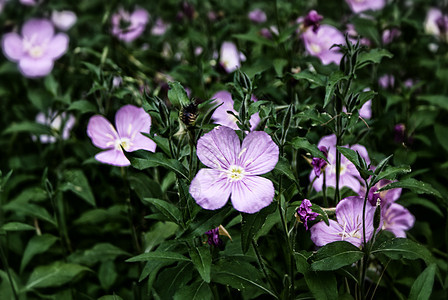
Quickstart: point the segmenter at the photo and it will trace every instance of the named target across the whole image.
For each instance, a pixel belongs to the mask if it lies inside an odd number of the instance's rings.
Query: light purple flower
[[[372,100],[369,100],[365,102],[359,111],[359,116],[363,118],[364,119],[371,119],[372,115],[371,104],[372,106]]]
[[[30,19],[22,26],[22,36],[14,32],[5,34],[2,41],[3,52],[9,60],[19,63],[19,68],[22,74],[27,77],[41,77],[50,73],[53,69],[54,61],[63,55],[67,51],[69,39],[67,35],[63,33],[54,34],[54,28],[51,22],[45,19]]]
[[[112,24],[112,34],[117,37],[117,38],[126,42],[130,42],[134,40],[140,36],[143,32],[149,20],[149,13],[145,9],[141,8],[137,8],[131,13],[126,11],[122,8],[120,8],[117,13],[113,15],[111,20]]]
[[[316,33],[310,28],[309,28],[303,32],[302,37],[304,41],[306,50],[308,54],[318,57],[325,65],[333,62],[339,64],[343,54],[339,51],[337,47],[330,49],[334,44],[345,44],[345,39],[342,33],[337,29],[330,25],[324,24],[319,26],[319,27]]]
[[[53,11],[51,17],[51,19],[56,28],[60,30],[65,31],[69,30],[76,22],[77,18],[76,14],[72,11],[65,10],[63,11]]]
[[[356,44],[359,36],[358,32],[356,30],[354,25],[349,23],[349,24],[346,25],[346,33],[348,34],[350,42],[353,44]],[[368,39],[364,37],[361,37],[360,40],[360,44],[369,47],[371,46],[371,41]]]
[[[19,0],[22,5],[31,6],[36,6],[38,3],[38,1],[36,0]]]
[[[151,30],[151,34],[157,36],[159,36],[164,35],[168,27],[168,24],[164,22],[161,18],[157,18],[155,23]]]
[[[267,17],[264,11],[258,8],[249,12],[248,16],[251,21],[255,23],[262,23],[266,22],[267,18]]]
[[[395,80],[394,76],[389,74],[384,74],[386,75],[381,76],[378,80],[380,86],[385,89],[392,88],[393,88],[395,84]]]
[[[271,203],[275,194],[273,183],[268,179],[256,175],[265,174],[273,169],[278,161],[279,149],[266,132],[260,131],[253,131],[248,134],[241,144],[236,132],[229,127],[220,126],[207,133],[199,139],[197,147],[197,155],[201,162],[208,167],[200,170],[192,181],[189,190],[196,203],[205,209],[214,210],[223,207],[230,196],[233,207],[240,212],[251,213],[257,212]]]
[[[336,137],[333,133],[332,135],[326,136],[321,139],[318,144],[318,148],[325,147],[329,149],[327,159],[329,163],[325,168],[325,172],[326,186],[336,188]],[[339,189],[345,186],[350,188],[354,191],[358,193],[361,191],[361,178],[355,166],[347,159],[341,154],[341,163]],[[313,188],[318,192],[322,190],[324,176],[317,177],[313,170],[310,174],[310,182],[314,181]],[[358,152],[365,160],[367,164],[370,164],[370,160],[366,148],[361,145],[357,144],[349,147],[347,146],[343,146]]]
[[[316,218],[319,214],[312,211],[311,209],[312,205],[310,201],[308,199],[304,199],[297,210],[296,211],[296,215],[304,225],[306,230],[308,230],[308,223],[307,225],[308,220],[311,221],[316,219]]]
[[[392,41],[400,36],[401,36],[401,32],[399,29],[395,28],[390,28],[392,29],[387,29],[383,31],[382,36],[382,40],[383,44],[390,44]]]
[[[378,190],[387,185],[391,183],[392,181],[384,179],[376,183],[374,187],[373,187],[369,190],[368,199],[369,203],[373,206],[376,206],[378,198],[381,202],[380,203],[382,207],[384,207],[389,204],[390,204],[398,200],[401,195],[402,189],[400,188],[391,189],[379,192],[377,192]],[[365,195],[365,191],[361,194]]]
[[[68,115],[64,112],[61,113],[49,111],[45,114],[41,112],[36,115],[36,123],[42,124],[50,127],[54,135],[40,135],[39,139],[41,143],[52,143],[56,142],[56,136],[59,136],[62,140],[66,140],[70,137],[70,132],[75,124],[75,120],[74,116],[70,114]],[[33,135],[33,141],[35,138]]]
[[[220,57],[219,61],[221,65],[225,70],[228,73],[230,73],[241,67],[241,61],[245,61],[246,57],[242,53],[238,51],[235,44],[231,42],[223,42],[223,43],[220,50]]]
[[[92,116],[89,121],[87,129],[87,133],[96,147],[107,150],[97,154],[95,157],[100,162],[116,166],[127,166],[131,164],[123,153],[122,148],[128,152],[130,152],[142,149],[155,152],[156,145],[153,141],[146,137],[140,133],[149,133],[151,124],[151,118],[143,109],[132,105],[125,105],[118,110],[115,116],[115,123],[117,130],[105,117],[98,115]]]
[[[234,102],[231,93],[227,91],[219,91],[213,95],[211,99],[215,99],[214,104],[218,105],[224,103],[218,107],[212,115],[212,120],[213,118],[214,123],[229,127],[235,130],[239,130],[237,123],[237,119],[233,115],[228,113],[229,110],[238,116],[238,112],[234,108]],[[256,128],[260,121],[259,113],[256,113],[251,116],[250,120],[251,130],[253,130]],[[252,94],[252,100],[257,102],[257,99]]]
[[[329,220],[329,227],[323,220],[311,227],[311,239],[316,246],[323,246],[329,243],[337,241],[347,241],[358,247],[360,247],[363,243],[363,198],[361,197],[352,196],[341,200],[336,207],[336,220]],[[374,231],[373,222],[375,207],[366,204],[365,223],[365,231],[366,241],[369,241],[372,237]]]
[[[406,231],[412,228],[415,222],[415,217],[404,207],[399,204],[395,203],[390,203],[392,204],[388,205],[384,213],[382,213],[384,223],[382,229],[392,232],[396,237],[406,238]]]
[[[324,159],[318,157],[314,157],[311,162],[311,164],[313,167],[314,172],[317,178],[318,177],[321,175],[321,174],[324,167],[326,167],[327,163]],[[324,155],[327,159],[328,155],[328,148],[324,146],[320,146],[319,149]]]
[[[444,15],[443,15],[441,10],[437,8],[430,8],[427,13],[424,23],[424,28],[426,33],[434,36],[438,37],[441,35],[441,31],[438,24],[438,20],[442,19],[443,20]]]
[[[268,28],[262,28],[260,31],[260,35],[268,39],[272,39],[274,34],[276,36],[280,35],[279,34],[278,29],[276,26],[273,25]]]
[[[386,1],[384,0],[346,0],[351,9],[354,13],[357,13],[369,10],[380,10],[386,5]]]

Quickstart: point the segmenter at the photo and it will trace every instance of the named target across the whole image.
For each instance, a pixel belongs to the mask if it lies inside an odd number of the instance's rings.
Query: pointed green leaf
[[[162,153],[155,153],[144,150],[139,150],[131,153],[125,153],[127,157],[130,161],[132,166],[139,170],[143,170],[148,168],[161,166],[175,172],[179,175],[183,177],[188,180],[188,171],[178,160],[166,158]]]
[[[175,252],[161,251],[156,251],[152,252],[144,253],[143,254],[133,257],[125,261],[127,262],[148,261],[152,260],[169,261],[173,262],[180,261],[191,261],[188,258],[180,254]]]
[[[397,260],[404,258],[405,259],[415,260],[416,259],[422,259],[427,263],[425,264],[430,264],[434,260],[432,256],[430,251],[423,246],[417,243],[405,238],[394,238],[385,242],[381,244],[375,249],[373,249],[371,253],[374,254],[380,253],[385,255],[392,259]]]
[[[304,79],[308,81],[314,85],[314,87],[323,86],[325,86],[325,76],[319,75],[321,74],[314,73],[308,70],[305,70],[298,73],[292,75],[294,79],[299,80]]]
[[[243,253],[247,253],[250,247],[252,241],[255,235],[261,228],[264,224],[268,215],[274,212],[276,208],[276,206],[272,204],[264,208],[258,212],[253,214],[249,214],[243,213],[242,216],[241,239],[241,244]]]
[[[190,256],[192,261],[202,278],[205,282],[210,283],[210,272],[211,268],[212,258],[209,247],[192,247],[189,251]]]
[[[433,195],[440,198],[443,198],[439,191],[433,188],[430,184],[419,181],[413,178],[409,178],[394,182],[393,182],[385,186],[378,190],[379,192],[382,191],[397,188],[406,188],[418,194],[428,194]]]
[[[411,288],[410,294],[408,300],[426,300],[430,298],[433,289],[434,279],[436,272],[436,264],[434,263],[428,266],[417,278]]]
[[[59,261],[49,265],[36,267],[31,274],[26,285],[26,290],[30,290],[36,288],[40,288],[57,287],[67,283],[71,282],[77,278],[82,273],[86,271],[90,271],[90,269],[86,267],[77,264],[65,263]]]
[[[181,223],[182,225],[182,214],[180,210],[174,205],[164,200],[157,199],[153,198],[144,198],[143,200],[155,206],[163,215],[167,217],[168,220],[180,225]]]
[[[70,105],[68,108],[68,110],[75,110],[81,112],[81,114],[88,113],[95,113],[97,112],[97,108],[90,102],[86,100],[79,100],[70,104]]]
[[[188,106],[190,102],[190,100],[189,100],[186,92],[182,85],[181,86],[180,82],[174,81],[176,82],[168,82],[169,88],[170,88],[168,92],[168,97],[171,103],[176,107],[181,107]]]
[[[22,259],[20,268],[21,272],[23,271],[26,266],[35,255],[46,252],[58,239],[58,238],[50,234],[44,234],[39,236],[37,235],[32,237],[28,243],[25,249]]]
[[[340,81],[349,79],[348,78],[348,76],[344,75],[341,71],[337,71],[337,72],[332,73],[328,79],[326,86],[326,90],[323,107],[325,108],[330,102],[334,94],[337,85]]]
[[[0,230],[9,231],[21,231],[34,230],[36,229],[32,226],[28,224],[17,222],[9,222],[0,227]]]
[[[213,299],[213,295],[209,286],[205,281],[201,281],[199,282],[195,282],[192,284],[184,287],[180,289],[176,292],[174,296],[174,300],[182,300],[186,299],[191,300],[209,300]]]
[[[336,241],[328,244],[319,249],[312,257],[313,262],[311,265],[311,270],[316,271],[333,271],[345,266],[350,265],[354,263],[362,258],[364,254],[360,249],[350,243],[343,241]]]
[[[316,145],[309,143],[309,142],[306,138],[302,137],[296,137],[292,140],[291,145],[296,149],[303,149],[307,151],[311,154],[312,157],[320,158],[323,159],[328,162],[326,157],[325,156],[319,149]]]
[[[50,127],[45,125],[33,122],[25,121],[26,122],[14,123],[12,124],[3,131],[2,134],[8,134],[20,132],[26,132],[30,134],[37,135],[52,135],[52,132]]]
[[[63,191],[71,191],[84,200],[89,204],[96,207],[95,199],[87,179],[83,172],[80,170],[66,170],[63,175],[64,178],[64,182],[60,188]]]

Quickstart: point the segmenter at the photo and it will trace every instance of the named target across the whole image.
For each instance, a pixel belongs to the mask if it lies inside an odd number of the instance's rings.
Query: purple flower
[[[441,35],[441,29],[439,26],[440,20],[443,20],[444,16],[441,10],[437,8],[430,8],[427,13],[426,20],[425,18],[424,25],[425,33],[438,37]]]
[[[57,141],[55,136],[60,136],[61,140],[66,140],[70,137],[70,132],[75,124],[75,120],[74,116],[70,114],[68,115],[64,112],[61,113],[53,112],[50,110],[45,114],[41,112],[36,115],[36,123],[42,124],[50,127],[52,131],[55,135],[41,135],[39,137],[40,143],[53,143]],[[33,135],[33,141],[35,138]]]
[[[303,21],[303,25],[305,28],[312,27],[313,32],[316,33],[320,25],[320,21],[324,20],[323,19],[323,16],[319,15],[315,10],[311,10],[304,19]]]
[[[336,187],[336,137],[333,133],[333,135],[326,136],[321,139],[318,144],[318,148],[324,147],[328,148],[328,155],[327,159],[329,164],[325,169],[326,187]],[[361,184],[360,182],[361,178],[355,166],[347,159],[342,154],[341,159],[341,163],[339,187],[341,188],[345,186],[350,188],[354,191],[358,193],[361,191]],[[314,189],[318,192],[322,190],[324,176],[317,177],[313,170],[310,175],[310,180],[313,184]],[[370,160],[366,149],[364,146],[356,144],[348,148],[357,151],[365,159],[367,164],[370,164]]]
[[[387,29],[383,31],[382,38],[383,45],[384,44],[390,44],[393,40],[397,38],[401,35],[401,31],[399,29],[395,28],[390,28],[392,29]]]
[[[249,12],[248,16],[251,21],[255,23],[262,23],[266,22],[267,18],[265,12],[258,8]]]
[[[218,107],[212,115],[212,119],[214,120],[214,123],[229,127],[235,130],[239,130],[236,119],[233,115],[228,113],[228,111],[232,111],[235,115],[239,115],[234,108],[234,102],[231,93],[227,91],[219,91],[213,95],[211,99],[215,99],[214,104],[218,105],[224,103]],[[250,120],[251,130],[253,130],[256,128],[260,121],[259,113],[256,113],[251,116]],[[252,94],[252,100],[257,102],[257,99]]]
[[[345,39],[342,33],[337,29],[331,25],[323,24],[318,29],[316,33],[310,28],[304,31],[302,35],[305,45],[306,50],[310,55],[318,57],[325,65],[333,62],[339,64],[343,54],[339,52],[337,47],[330,49],[334,44],[345,44]]]
[[[356,27],[352,24],[347,24],[346,27],[346,33],[348,34],[350,42],[354,44],[357,42],[359,35],[355,28]],[[371,44],[370,40],[366,38],[360,38],[360,44],[369,47]]]
[[[382,213],[384,223],[382,229],[387,230],[393,233],[396,237],[400,237],[405,238],[406,236],[405,230],[406,231],[413,227],[415,221],[415,217],[405,208],[399,204],[395,203],[390,203],[392,204],[388,205],[384,213]]]
[[[71,11],[53,11],[51,17],[51,19],[56,28],[60,30],[65,31],[69,30],[76,22],[77,21],[77,17],[75,13]]]
[[[278,161],[279,149],[266,132],[260,131],[253,131],[248,134],[241,144],[236,132],[229,127],[220,126],[207,133],[199,139],[197,147],[197,155],[201,162],[208,167],[200,170],[192,181],[189,192],[201,208],[212,210],[218,209],[224,206],[230,195],[232,204],[236,210],[247,213],[254,213],[269,205],[272,201],[274,196],[274,187],[271,181],[263,177],[257,176],[271,171]]]
[[[327,163],[324,159],[316,157],[314,157],[311,162],[311,164],[313,167],[314,172],[317,178],[318,177],[320,176],[323,169],[327,164]],[[318,149],[322,152],[327,159],[328,156],[328,148],[324,146],[322,146]]]
[[[130,42],[134,40],[140,36],[143,32],[149,20],[149,13],[145,9],[139,8],[135,9],[132,14],[126,11],[122,8],[120,8],[117,13],[114,14],[111,19],[112,25],[112,34],[117,37],[117,38],[126,42]]]
[[[384,0],[346,0],[351,9],[354,13],[357,13],[369,10],[380,10],[386,5],[386,1]]]
[[[376,206],[378,198],[381,202],[381,206],[383,207],[398,200],[401,195],[402,189],[400,188],[391,189],[379,192],[377,192],[378,190],[387,185],[391,183],[392,181],[384,179],[382,180],[381,180],[373,187],[369,190],[368,199],[369,203],[373,206]]]
[[[397,143],[404,143],[406,139],[406,133],[405,135],[406,129],[406,128],[404,124],[403,123],[399,123],[394,126],[394,141]]]
[[[207,243],[210,245],[218,248],[221,249],[223,248],[223,242],[219,237],[219,227],[218,227],[216,228],[215,228],[204,233],[208,236],[208,238]]]
[[[63,55],[67,51],[69,39],[67,35],[63,33],[54,34],[54,28],[51,22],[45,19],[30,19],[22,26],[22,36],[14,32],[5,34],[2,41],[3,52],[9,60],[19,63],[19,68],[22,74],[27,77],[41,77],[49,74],[53,70],[54,61]]]
[[[321,221],[310,228],[311,235],[311,239],[316,246],[323,246],[329,243],[337,241],[347,241],[358,247],[360,247],[363,242],[363,198],[361,197],[352,196],[341,200],[336,207],[336,221],[332,220],[329,220],[330,225],[328,227],[325,222]],[[369,241],[372,237],[374,231],[373,222],[375,207],[368,205],[367,204],[365,216],[366,241]]]
[[[39,3],[38,2],[37,0],[20,0],[20,2],[22,5],[29,6],[35,6]]]
[[[97,154],[95,157],[100,162],[116,166],[128,166],[130,163],[123,153],[122,148],[128,152],[130,152],[142,149],[155,152],[156,144],[152,141],[140,133],[149,133],[151,124],[151,118],[143,109],[132,105],[125,105],[118,110],[115,116],[115,123],[117,130],[104,116],[96,115],[91,117],[88,124],[87,133],[96,147],[107,150]]]
[[[224,42],[221,47],[220,52],[220,57],[219,61],[221,66],[224,68],[227,73],[230,73],[241,67],[241,61],[245,61],[246,57],[242,53],[238,51],[235,44],[231,42]]]
[[[296,212],[296,215],[304,225],[306,230],[308,230],[308,226],[307,221],[311,221],[316,219],[316,218],[319,214],[312,211],[311,209],[312,205],[310,201],[308,199],[304,199],[300,205]]]
[[[159,36],[164,35],[168,27],[168,24],[164,22],[161,18],[157,18],[157,19],[154,25],[151,30],[151,34],[157,36]]]
[[[384,74],[386,75],[381,76],[378,80],[380,86],[385,89],[389,88],[393,88],[395,84],[395,80],[394,76],[389,74]]]

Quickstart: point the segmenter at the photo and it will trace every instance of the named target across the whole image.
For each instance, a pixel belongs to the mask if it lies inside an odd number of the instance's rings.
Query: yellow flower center
[[[227,176],[228,178],[231,182],[236,181],[242,180],[244,178],[245,174],[244,170],[242,167],[233,165],[231,166],[230,166],[227,172]]]

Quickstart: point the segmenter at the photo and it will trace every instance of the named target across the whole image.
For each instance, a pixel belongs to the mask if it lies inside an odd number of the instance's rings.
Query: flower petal
[[[45,57],[46,57],[53,60],[57,59],[63,55],[67,50],[69,41],[69,37],[64,33],[59,33],[55,36],[54,36],[48,44],[45,53]]]
[[[406,231],[413,227],[415,221],[415,217],[404,207],[396,203],[392,203],[386,210],[384,214],[384,225],[383,229],[387,230],[393,233],[397,237],[401,237],[405,238],[406,236],[405,230]]]
[[[342,241],[342,237],[338,234],[343,230],[337,222],[333,220],[329,220],[329,226],[327,226],[325,222],[321,221],[314,225],[310,229],[311,239],[315,245],[320,247],[332,242],[338,241]]]
[[[2,41],[2,45],[3,51],[5,55],[9,60],[16,61],[20,60],[20,59],[23,55],[23,45],[22,38],[16,33],[7,33],[9,34],[5,34]]]
[[[19,68],[21,72],[22,72],[24,76],[33,78],[36,77],[40,77],[48,75],[52,70],[53,68],[53,61],[50,59],[41,58],[39,59],[34,59],[27,57],[22,57],[19,62]]]
[[[205,209],[214,210],[223,207],[226,203],[229,197],[231,190],[227,178],[223,172],[217,170],[209,169],[204,168],[200,170],[196,175],[192,181],[189,190],[190,193],[198,205]]]
[[[215,99],[214,104],[218,105],[222,103],[222,105],[217,108],[212,115],[212,119],[214,120],[214,123],[229,127],[235,130],[239,129],[236,123],[236,118],[232,115],[226,112],[231,111],[236,114],[237,114],[233,106],[234,102],[232,98],[231,93],[227,91],[219,91],[212,96],[212,99]]]
[[[264,174],[272,170],[278,162],[279,152],[278,146],[273,142],[271,137],[266,132],[260,131],[254,131],[249,133],[243,141],[241,151],[238,156],[239,163],[237,164],[244,168],[245,172],[251,175],[257,175]]]
[[[230,128],[222,126],[220,126],[207,133],[199,139],[197,146],[197,153],[198,157],[203,164],[211,168],[218,169],[226,169],[237,162],[237,157],[240,150],[240,141],[235,131]]]
[[[104,163],[116,166],[129,166],[130,164],[129,160],[126,157],[122,151],[120,150],[111,149],[111,150],[104,151],[99,153],[95,156],[95,159],[103,163]]]
[[[233,205],[236,210],[247,213],[254,213],[259,211],[263,208],[269,205],[273,200],[275,192],[273,184],[270,180],[259,176],[248,176],[240,181],[233,182],[232,186],[232,190],[231,199]]]
[[[91,139],[93,144],[97,147],[103,149],[110,149],[114,148],[115,141],[119,139],[118,134],[115,129],[109,121],[104,117],[99,115],[95,115],[90,118],[87,128],[87,134]]]
[[[28,39],[37,41],[39,43],[47,42],[53,38],[54,32],[54,28],[52,24],[49,20],[43,19],[31,19],[23,25],[22,32],[22,36],[28,38]]]
[[[149,133],[149,129],[151,125],[151,119],[149,115],[143,109],[133,105],[123,105],[117,112],[115,117],[115,121],[118,133],[122,137],[130,137],[135,131],[139,132],[143,131],[144,132]]]

